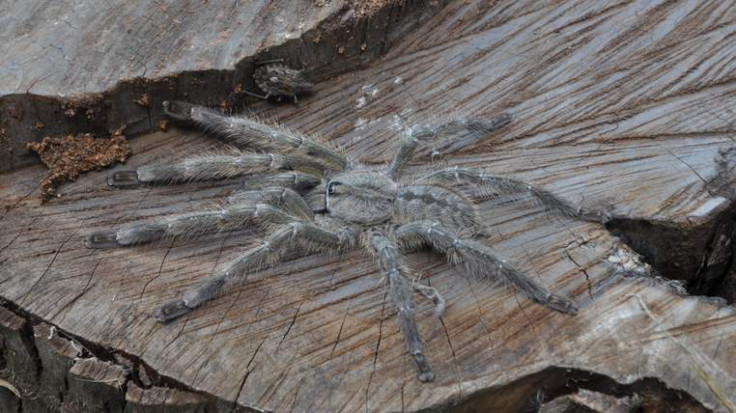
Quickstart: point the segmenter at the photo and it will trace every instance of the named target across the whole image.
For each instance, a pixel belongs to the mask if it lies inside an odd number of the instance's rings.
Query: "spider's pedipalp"
[[[290,247],[297,247],[300,253],[306,254],[321,251],[340,251],[352,248],[356,240],[345,238],[346,231],[329,231],[309,222],[291,221],[280,226],[263,239],[263,243],[251,249],[226,265],[212,276],[203,280],[199,283],[185,292],[181,298],[170,301],[158,307],[154,312],[154,316],[158,321],[166,322],[185,314],[217,296],[227,283],[235,279],[244,282],[249,272],[260,270],[279,261],[282,255]]]
[[[382,270],[388,278],[390,295],[392,301],[396,309],[400,329],[404,336],[410,354],[414,357],[415,363],[419,371],[419,380],[423,382],[430,382],[434,380],[434,374],[422,348],[422,343],[414,317],[411,299],[411,291],[405,276],[406,271],[403,267],[399,250],[395,242],[377,232],[369,235],[368,243],[372,253],[377,259]]]
[[[528,195],[534,201],[568,216],[592,222],[599,222],[603,219],[601,214],[581,208],[577,208],[567,201],[546,190],[538,188],[522,181],[488,174],[478,169],[458,167],[452,167],[437,171],[420,178],[418,182],[425,182],[430,184],[451,185],[469,184],[478,190],[477,195],[483,198],[489,198],[501,195],[514,194]]]
[[[305,155],[313,158],[327,167],[338,169],[342,169],[348,164],[343,155],[328,145],[316,141],[306,136],[277,125],[270,125],[257,119],[245,115],[241,116],[225,116],[214,110],[181,102],[164,102],[164,112],[176,119],[189,121],[214,134],[224,141],[242,149],[255,149],[290,154],[294,156]]]
[[[448,255],[454,264],[463,264],[472,275],[484,277],[500,277],[535,301],[552,309],[563,313],[573,315],[577,314],[577,307],[571,300],[561,297],[550,292],[535,281],[510,265],[496,254],[491,248],[476,241],[457,237],[454,233],[435,223],[427,222],[416,222],[401,226],[396,231],[396,235],[402,245],[408,248],[414,248],[422,244],[427,245],[438,251]]]

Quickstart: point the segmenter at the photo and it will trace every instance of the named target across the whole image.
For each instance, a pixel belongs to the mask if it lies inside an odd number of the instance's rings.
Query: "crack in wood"
[[[383,334],[382,333],[382,329],[385,316],[384,314],[385,310],[388,293],[388,288],[384,292],[382,303],[381,317],[378,328],[378,337],[376,345],[372,364],[372,368],[365,391],[365,406],[366,412],[368,412],[369,406],[369,393],[372,381],[373,375],[375,374],[377,361]]]
[[[160,277],[164,265],[166,260],[173,247],[176,237],[173,237],[161,261],[157,274],[152,278],[146,281],[138,299],[140,301],[143,297],[148,286],[151,283]]]
[[[28,297],[34,290],[39,283],[41,282],[48,272],[51,267],[54,263],[64,247],[78,232],[80,228],[77,228],[61,245],[56,251],[50,263],[46,267],[41,275],[32,285],[28,290],[22,297],[20,301],[21,305],[22,305]]]

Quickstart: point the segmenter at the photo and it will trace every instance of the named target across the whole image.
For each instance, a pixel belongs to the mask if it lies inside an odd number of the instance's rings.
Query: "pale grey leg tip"
[[[433,371],[423,353],[419,352],[415,352],[413,355],[419,372],[418,379],[422,382],[432,382],[435,377]]]
[[[107,182],[110,187],[122,189],[133,188],[138,187],[140,183],[137,172],[136,170],[125,170],[121,171],[117,171],[112,173],[108,176]]]
[[[192,108],[195,106],[187,102],[175,101],[164,101],[162,104],[164,111],[164,113],[173,119],[184,121],[188,121],[192,120]]]
[[[430,370],[425,372],[420,373],[418,377],[420,381],[425,383],[434,381],[435,375],[434,377],[434,373]]]
[[[99,249],[104,249],[113,248],[121,246],[117,241],[117,231],[110,229],[104,229],[106,230],[97,231],[87,236],[85,240],[85,244],[88,248]]]
[[[187,306],[182,299],[178,299],[166,303],[156,308],[153,314],[154,318],[158,321],[164,323],[175,319],[191,312],[193,309]]]
[[[565,298],[553,295],[549,299],[546,304],[551,308],[559,312],[570,315],[577,315],[578,309],[576,305],[571,301]]]

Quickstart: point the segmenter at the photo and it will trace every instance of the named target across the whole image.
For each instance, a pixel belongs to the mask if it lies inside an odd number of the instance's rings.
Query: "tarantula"
[[[578,311],[572,300],[553,294],[509,264],[492,249],[477,240],[485,229],[474,204],[459,189],[464,183],[483,190],[486,195],[520,193],[533,198],[568,215],[596,219],[548,192],[516,180],[487,174],[481,170],[456,167],[440,169],[403,182],[398,179],[422,141],[440,141],[431,152],[435,155],[447,149],[458,150],[459,142],[470,143],[509,123],[510,115],[502,115],[492,120],[454,120],[434,125],[407,128],[389,167],[375,167],[359,163],[335,149],[301,134],[245,116],[225,116],[213,110],[183,102],[164,102],[164,111],[170,118],[195,124],[237,148],[255,150],[230,154],[208,154],[174,162],[140,167],[135,170],[113,172],[107,179],[110,186],[121,188],[153,183],[169,183],[226,178],[247,175],[244,190],[230,197],[221,209],[186,214],[95,232],[87,236],[86,243],[89,248],[111,248],[151,242],[166,237],[189,237],[254,226],[266,234],[262,243],[222,267],[174,300],[160,305],[152,314],[159,322],[167,322],[190,312],[215,297],[228,283],[245,280],[249,273],[275,264],[290,248],[304,254],[323,252],[342,252],[361,247],[376,260],[388,283],[389,295],[396,309],[399,325],[422,382],[433,381],[434,374],[424,353],[412,306],[412,289],[434,302],[436,313],[440,317],[445,309],[445,301],[436,289],[413,281],[411,271],[404,262],[403,253],[426,246],[449,257],[451,262],[473,275],[503,279],[535,301],[559,312],[574,315]]]

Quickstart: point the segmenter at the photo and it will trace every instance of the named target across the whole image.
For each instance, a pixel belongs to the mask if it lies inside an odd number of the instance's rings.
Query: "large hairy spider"
[[[437,316],[444,312],[445,302],[434,288],[413,281],[412,271],[404,264],[403,253],[426,246],[449,257],[450,261],[472,275],[502,279],[535,301],[559,312],[574,315],[578,310],[572,301],[552,293],[510,265],[492,249],[478,240],[485,229],[473,203],[460,189],[464,184],[482,190],[487,194],[524,194],[568,215],[588,219],[595,219],[548,192],[516,180],[486,174],[481,170],[455,167],[436,170],[404,182],[400,180],[403,168],[425,140],[437,143],[430,150],[433,155],[454,150],[473,142],[510,122],[510,115],[502,115],[489,121],[473,120],[453,120],[436,125],[407,128],[390,165],[378,168],[361,164],[327,145],[297,133],[244,116],[234,117],[224,116],[213,110],[183,102],[164,102],[164,112],[174,119],[193,123],[237,148],[256,151],[230,154],[210,154],[111,174],[107,182],[114,187],[129,187],[144,184],[208,180],[247,175],[245,190],[230,197],[221,209],[174,216],[91,233],[85,241],[90,248],[111,248],[151,242],[166,237],[189,237],[255,226],[266,234],[262,243],[222,267],[174,300],[160,305],[152,314],[158,321],[167,322],[188,313],[216,296],[228,283],[245,281],[249,273],[274,264],[290,249],[306,254],[325,252],[342,252],[361,247],[376,260],[388,283],[389,290],[408,349],[418,368],[420,381],[433,381],[434,374],[424,354],[412,307],[412,289],[434,302]]]

